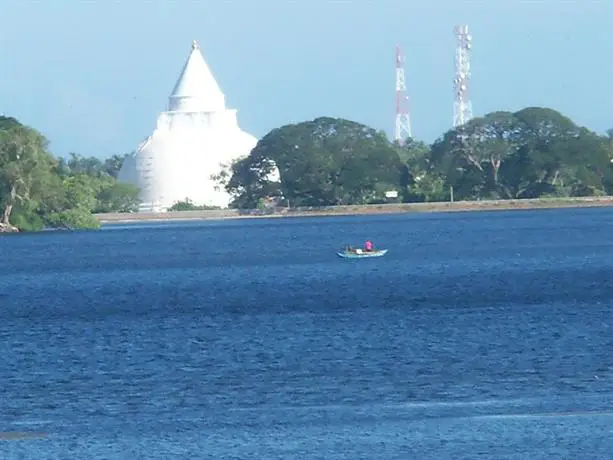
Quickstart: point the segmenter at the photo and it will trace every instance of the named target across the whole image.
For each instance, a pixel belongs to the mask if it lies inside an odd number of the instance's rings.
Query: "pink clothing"
[[[365,244],[365,250],[368,251],[372,251],[373,247],[373,245],[371,241],[366,241]]]

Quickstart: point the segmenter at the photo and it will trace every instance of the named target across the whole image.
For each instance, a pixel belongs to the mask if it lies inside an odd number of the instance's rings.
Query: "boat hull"
[[[387,253],[388,249],[381,249],[383,250],[365,251],[360,252],[362,253],[348,252],[337,252],[337,255],[342,258],[351,259],[371,258],[382,257]]]

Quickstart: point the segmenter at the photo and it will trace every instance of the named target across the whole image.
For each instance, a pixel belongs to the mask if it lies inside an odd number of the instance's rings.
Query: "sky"
[[[406,57],[405,69],[414,138],[431,142],[451,128],[453,117],[454,25],[466,23],[473,37],[470,92],[475,117],[497,110],[518,110],[527,106],[546,106],[558,110],[579,124],[601,133],[613,126],[613,27],[613,1],[435,0],[124,0],[0,0],[0,114],[14,117],[42,132],[50,141],[50,150],[60,157],[72,152],[101,158],[132,151],[152,131],[190,51],[192,39],[197,41],[225,96],[228,107],[238,109],[239,126],[259,138],[276,127],[326,116],[347,118],[393,134],[395,103],[395,45],[400,44]]]

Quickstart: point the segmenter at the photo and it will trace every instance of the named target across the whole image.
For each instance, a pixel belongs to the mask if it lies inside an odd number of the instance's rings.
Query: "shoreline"
[[[441,202],[411,203],[398,203],[363,205],[357,205],[304,208],[273,208],[265,210],[246,210],[230,209],[162,212],[108,213],[95,215],[102,224],[119,224],[203,220],[218,220],[268,218],[315,217],[417,213],[450,212],[458,212],[549,209],[599,207],[606,207],[613,206],[613,196],[599,197],[551,198],[511,200],[496,200]]]

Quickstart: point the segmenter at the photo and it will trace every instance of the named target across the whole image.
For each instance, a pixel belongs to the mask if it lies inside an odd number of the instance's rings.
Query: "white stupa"
[[[198,205],[227,207],[231,196],[211,177],[218,174],[234,160],[248,155],[258,142],[255,137],[241,130],[237,122],[237,110],[226,108],[225,97],[201,54],[198,44],[194,40],[191,52],[169,99],[168,110],[158,116],[156,130],[138,146],[134,154],[126,158],[117,178],[121,181],[132,183],[140,187],[141,211],[164,211],[175,203],[187,199]]]

